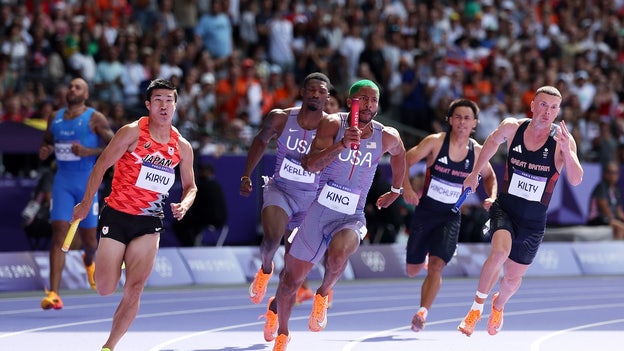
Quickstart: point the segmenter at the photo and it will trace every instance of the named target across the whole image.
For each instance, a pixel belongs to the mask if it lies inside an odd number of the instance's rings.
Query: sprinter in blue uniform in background
[[[50,250],[50,286],[41,302],[42,309],[62,309],[63,303],[58,295],[62,273],[65,263],[65,253],[60,250],[69,227],[74,207],[82,199],[88,178],[98,156],[114,135],[106,116],[85,104],[90,95],[87,82],[81,78],[75,78],[70,81],[66,97],[67,107],[63,108],[51,115],[39,154],[40,159],[44,160],[54,153],[56,158],[57,170],[54,180],[50,216],[53,234]],[[80,224],[77,232],[82,243],[84,261],[90,286],[95,289],[94,271],[95,267],[93,260],[97,247],[96,227],[99,212],[97,194],[90,213]]]

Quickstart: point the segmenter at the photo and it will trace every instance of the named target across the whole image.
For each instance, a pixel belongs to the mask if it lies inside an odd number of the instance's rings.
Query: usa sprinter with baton
[[[451,130],[429,135],[406,153],[406,175],[403,181],[405,202],[417,205],[410,226],[406,258],[406,272],[409,277],[415,277],[425,266],[427,255],[429,255],[427,274],[421,288],[420,306],[412,320],[412,330],[417,332],[423,329],[429,311],[442,284],[442,270],[452,258],[457,246],[461,218],[459,208],[470,192],[477,189],[467,189],[462,194],[463,180],[473,169],[474,163],[481,151],[481,145],[469,136],[477,127],[479,108],[473,101],[466,99],[457,99],[450,103],[447,114],[447,120]],[[425,159],[427,167],[423,192],[420,199],[412,187],[409,178],[409,167]],[[497,191],[497,180],[489,162],[483,169],[482,173],[488,198],[484,200],[483,207],[488,210],[496,197]]]
[[[366,220],[363,212],[367,194],[382,155],[389,153],[392,172],[392,187],[377,199],[376,205],[385,208],[398,199],[405,170],[405,150],[398,131],[374,120],[378,110],[379,87],[371,80],[360,80],[351,86],[346,105],[351,105],[354,98],[359,100],[359,119],[358,128],[349,124],[350,118],[346,113],[330,114],[321,120],[309,154],[303,158],[302,167],[311,172],[321,172],[317,194],[294,238],[290,249],[285,256],[285,266],[281,276],[276,295],[279,323],[278,332],[273,351],[285,351],[290,338],[288,323],[295,300],[296,290],[316,263],[320,262],[327,251],[326,265],[323,280],[314,297],[313,307],[308,322],[308,328],[315,333],[323,330],[327,324],[328,294],[346,268],[349,256],[356,252],[361,240],[366,234]],[[359,146],[352,148],[353,143]]]

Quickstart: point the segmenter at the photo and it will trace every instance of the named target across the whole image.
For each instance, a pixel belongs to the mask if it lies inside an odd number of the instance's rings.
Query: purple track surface
[[[409,279],[340,281],[334,291],[334,306],[328,311],[328,327],[320,333],[308,332],[307,323],[311,307],[310,300],[295,307],[290,321],[291,341],[287,350],[298,351],[444,350],[553,351],[622,350],[624,343],[624,277],[620,276],[590,277],[525,278],[522,287],[506,306],[503,330],[496,336],[488,335],[486,329],[491,299],[485,304],[484,315],[471,338],[456,331],[457,325],[470,308],[477,281],[471,278],[446,278],[428,318],[425,330],[418,333],[411,332],[409,325],[419,303],[421,278]],[[247,285],[146,289],[137,318],[128,332],[117,346],[116,350],[149,351],[191,350],[198,351],[272,350],[273,344],[264,342],[262,331],[264,320],[257,317],[265,312],[266,304],[252,305],[247,296]],[[99,351],[108,334],[112,315],[121,297],[120,292],[108,297],[100,297],[94,291],[72,291],[61,292],[65,307],[61,310],[42,311],[38,306],[44,292],[0,293],[0,350]],[[269,294],[275,292],[275,285],[270,285]]]

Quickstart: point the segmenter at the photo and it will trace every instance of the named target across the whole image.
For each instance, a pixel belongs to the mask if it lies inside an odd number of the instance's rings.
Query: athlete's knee
[[[508,251],[502,248],[492,246],[489,258],[494,261],[500,264],[504,263],[507,260],[509,253]]]
[[[332,237],[329,246],[327,253],[329,259],[340,259],[345,260],[357,250],[359,246],[359,240],[356,239],[356,235],[352,235],[351,236],[352,232],[344,231],[338,233]]]
[[[429,273],[441,273],[445,266],[446,266],[446,262],[442,259],[440,257],[434,256],[430,256],[429,259],[427,267]]]
[[[506,274],[502,277],[501,281],[500,286],[501,291],[514,293],[512,292],[514,292],[518,289],[522,282],[522,276],[509,276]]]
[[[326,269],[331,270],[337,270],[341,267],[345,265],[350,255],[348,251],[340,249],[341,250],[333,250],[328,253],[326,260],[327,260],[325,265]]]
[[[96,265],[94,277],[96,285],[96,290],[100,296],[107,296],[113,294],[117,289],[119,283],[119,279],[112,278],[108,276],[109,275],[104,273],[103,274],[104,270],[98,270]]]
[[[286,271],[284,268],[280,275],[280,281],[279,283],[280,289],[288,293],[291,293],[297,290],[300,285],[302,284],[305,279],[305,276],[301,277],[297,274],[293,272]]]
[[[112,294],[116,291],[117,287],[117,283],[108,283],[101,280],[102,279],[98,280],[97,278],[95,279],[96,283],[96,290],[100,296],[108,296]]]
[[[261,246],[261,250],[266,251],[275,251],[278,249],[281,242],[281,236],[268,235],[265,233],[262,240]]]
[[[422,270],[424,266],[424,263],[418,264],[413,264],[407,263],[406,266],[406,273],[409,278],[414,277],[419,274]]]

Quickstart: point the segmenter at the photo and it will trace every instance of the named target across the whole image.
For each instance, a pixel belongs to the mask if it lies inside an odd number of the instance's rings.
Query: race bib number
[[[509,186],[508,193],[525,199],[531,201],[540,202],[546,186],[547,181],[547,177],[541,177],[529,174],[518,170],[514,170]]]
[[[286,158],[284,158],[279,173],[280,177],[291,181],[310,184],[315,182],[315,174],[304,170],[300,163],[300,162]]]
[[[332,182],[328,182],[323,188],[318,198],[318,202],[322,205],[330,209],[341,213],[350,215],[355,213],[356,208],[360,197],[359,193],[355,193],[347,187],[341,186]]]
[[[71,148],[74,141],[64,141],[62,142],[58,142],[54,144],[55,156],[57,160],[62,161],[79,161],[80,157],[72,152]]]
[[[462,192],[463,185],[446,181],[438,178],[432,177],[429,186],[427,193],[427,196],[432,199],[440,202],[446,204],[455,204],[459,198]]]
[[[168,193],[175,180],[175,174],[174,169],[157,165],[150,163],[143,163],[138,177],[136,181],[135,185],[140,188],[164,194]]]

